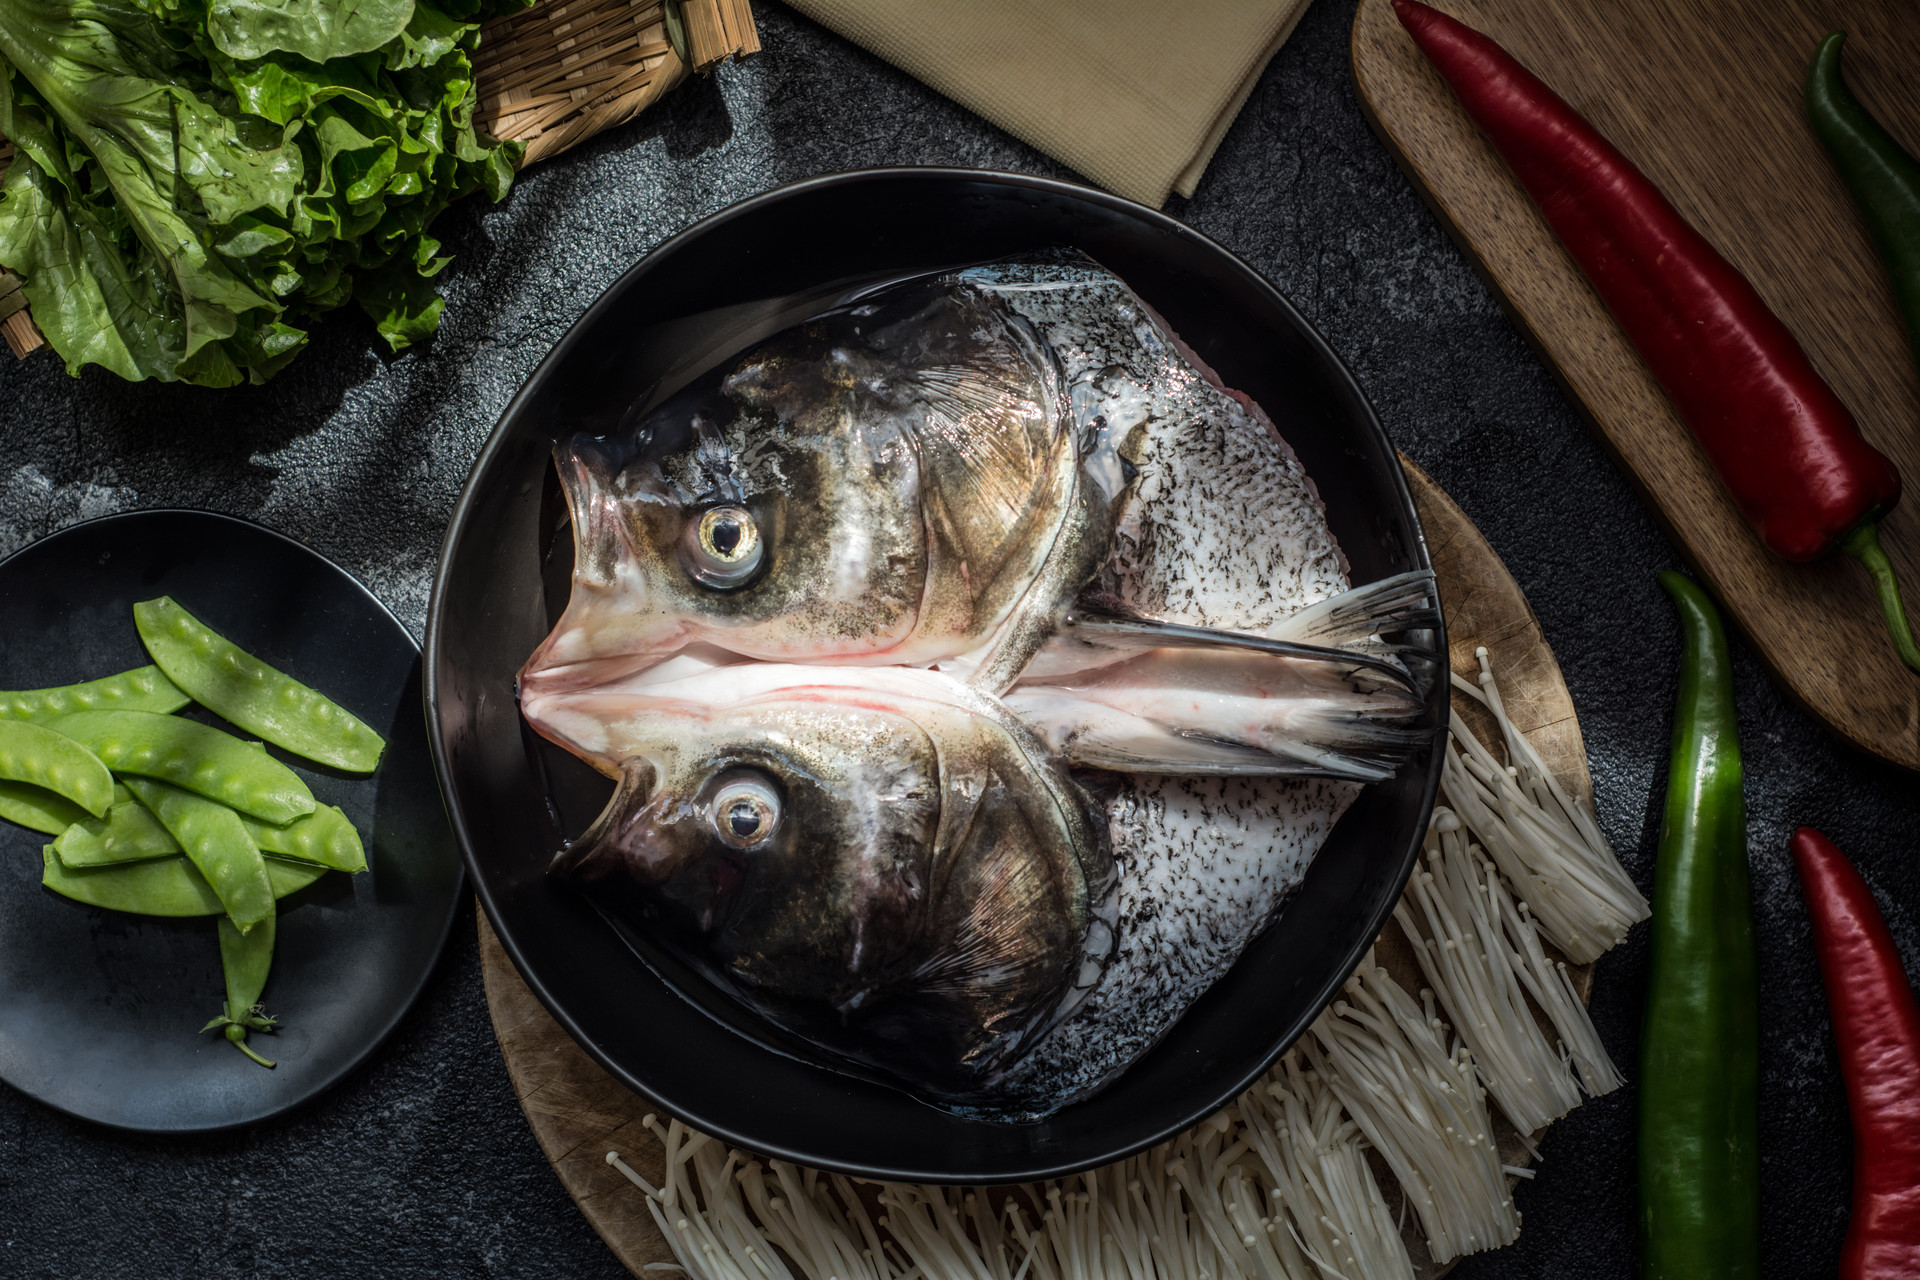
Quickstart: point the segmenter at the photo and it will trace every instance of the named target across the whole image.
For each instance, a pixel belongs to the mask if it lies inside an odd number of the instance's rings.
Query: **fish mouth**
[[[656,805],[653,793],[658,770],[646,759],[634,759],[624,764],[617,789],[601,813],[582,835],[559,851],[549,865],[548,875],[576,889],[597,893],[626,886],[638,890],[664,879],[671,870],[669,863],[650,842],[633,840],[633,833],[647,824]]]
[[[639,563],[638,551],[620,513],[621,499],[605,478],[617,474],[621,461],[616,447],[591,437],[575,437],[555,445],[554,462],[567,503],[573,537],[573,562],[568,603],[557,622],[520,670],[518,678],[522,696],[582,691],[632,677],[670,655],[683,639],[683,626],[666,619],[648,627],[645,584],[640,574],[621,568]]]

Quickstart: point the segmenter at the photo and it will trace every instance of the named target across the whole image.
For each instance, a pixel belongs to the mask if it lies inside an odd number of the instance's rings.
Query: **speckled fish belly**
[[[1138,473],[1120,515],[1114,546],[1097,582],[1101,590],[1141,613],[1196,625],[1262,632],[1300,610],[1348,589],[1347,568],[1312,483],[1264,413],[1222,390],[1197,358],[1177,347],[1124,283],[1083,260],[983,267],[972,274],[996,288],[1051,346],[1081,411],[1102,414]],[[1119,878],[1119,939],[1101,980],[1082,1008],[1010,1068],[1001,1086],[1008,1108],[1040,1115],[1094,1091],[1150,1048],[1274,918],[1361,787],[1351,781],[1170,777],[1130,777],[1107,805],[1110,841]],[[1227,520],[1232,512],[1258,513],[1259,519]]]

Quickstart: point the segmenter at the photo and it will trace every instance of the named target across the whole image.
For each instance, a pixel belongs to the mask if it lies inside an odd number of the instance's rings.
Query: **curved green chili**
[[[1805,90],[1809,121],[1851,193],[1886,266],[1916,360],[1920,362],[1920,163],[1870,114],[1846,86],[1841,69],[1845,32],[1835,31],[1822,40],[1809,69]]]
[[[1719,615],[1701,588],[1670,571],[1659,576],[1681,613],[1683,654],[1667,791],[1654,882],[1650,975],[1640,1059],[1639,1170],[1643,1274],[1651,1280],[1747,1280],[1758,1275],[1758,1071],[1757,978],[1747,860],[1742,774],[1728,647]]]
[[[346,770],[370,773],[376,766],[385,745],[380,735],[330,699],[256,658],[204,625],[166,596],[134,605],[135,622],[148,652],[171,679],[203,705],[235,725],[300,756]]]
[[[43,788],[69,800],[96,817],[104,816],[113,800],[114,782],[107,765],[82,743],[46,726],[23,720],[0,720],[0,780],[11,780]]]
[[[262,855],[233,810],[188,791],[146,778],[133,778],[127,784],[142,803],[154,813],[216,893],[233,922],[244,932],[274,915],[274,896]]]
[[[191,700],[154,665],[147,666],[79,684],[33,690],[0,692],[0,719],[21,719],[41,721],[80,711],[106,709],[143,711],[166,714],[188,705]]]
[[[285,823],[313,812],[317,805],[304,782],[291,770],[267,754],[263,748],[187,718],[132,711],[95,711],[60,717],[47,727],[80,741],[116,772],[157,778],[268,822]],[[0,735],[6,731],[7,722],[0,722]]]
[[[206,881],[184,856],[95,868],[70,868],[61,863],[51,843],[43,847],[43,886],[82,904],[134,914],[175,918],[225,915],[225,907]],[[269,882],[276,900],[304,888],[328,872],[323,866],[271,857],[265,859]]]
[[[234,927],[230,919],[223,917],[217,922],[226,993],[223,1012],[201,1028],[202,1033],[223,1027],[225,1038],[254,1062],[272,1069],[276,1064],[250,1048],[245,1040],[249,1030],[271,1031],[277,1028],[277,1020],[266,1014],[259,1004],[271,966],[277,920],[270,915],[246,933]]]

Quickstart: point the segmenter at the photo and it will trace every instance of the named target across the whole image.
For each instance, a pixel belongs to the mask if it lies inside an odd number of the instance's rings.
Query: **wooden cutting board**
[[[517,1097],[538,1142],[575,1203],[623,1264],[637,1276],[648,1263],[672,1263],[672,1254],[649,1213],[643,1195],[604,1159],[612,1149],[657,1187],[663,1180],[663,1148],[642,1122],[654,1109],[602,1069],[566,1034],[524,983],[482,913],[479,925],[483,978],[492,1019]],[[1559,668],[1524,597],[1493,549],[1451,499],[1411,463],[1405,467],[1438,577],[1449,628],[1451,666],[1465,676],[1477,676],[1476,645],[1487,646],[1510,715],[1572,795],[1586,798],[1591,787],[1580,728]],[[1379,942],[1378,959],[1410,991],[1423,985],[1412,950],[1396,926],[1390,925]],[[1526,1150],[1497,1117],[1504,1160],[1517,1166],[1527,1163]],[[1415,1221],[1410,1216],[1406,1236],[1417,1264],[1425,1260]],[[1583,997],[1591,984],[1592,965],[1571,970]],[[1420,1265],[1421,1280],[1431,1280],[1452,1268]],[[1455,706],[1472,712],[1468,699],[1456,697]],[[1475,727],[1492,740],[1491,724]]]
[[[1920,7],[1911,0],[1440,0],[1440,7],[1499,42],[1561,94],[1641,167],[1687,217],[1742,271],[1800,339],[1875,444],[1920,486],[1920,383],[1887,280],[1848,196],[1804,120],[1802,84],[1813,50],[1827,30],[1846,29],[1845,70],[1857,94],[1908,148],[1920,153]],[[1781,683],[1844,738],[1899,764],[1920,770],[1920,680],[1894,657],[1864,571],[1846,558],[1792,565],[1769,553],[1744,523],[1670,405],[1518,185],[1398,24],[1389,0],[1361,0],[1352,35],[1352,69],[1362,107],[1400,164],[1562,380],[1609,449]],[[1913,496],[1882,523],[1882,538],[1920,618],[1920,497]]]

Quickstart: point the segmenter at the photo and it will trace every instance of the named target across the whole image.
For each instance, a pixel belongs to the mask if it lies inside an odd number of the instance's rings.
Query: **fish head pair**
[[[651,411],[634,429],[608,438],[574,437],[555,450],[576,536],[570,604],[522,673],[523,688],[584,689],[627,676],[688,645],[710,645],[746,657],[775,661],[928,664],[990,649],[1022,610],[1052,611],[1077,591],[1105,546],[1061,534],[1084,529],[1071,405],[1049,352],[1030,326],[989,292],[942,278],[907,282],[783,332]],[[1047,574],[1066,555],[1072,565]]]
[[[1112,860],[1087,795],[1012,724],[982,708],[871,689],[822,686],[820,672],[790,667],[800,687],[759,692],[718,706],[727,675],[708,681],[714,703],[655,695],[565,695],[537,707],[541,730],[621,772],[620,789],[598,823],[555,861],[555,876],[622,917],[645,922],[751,1006],[844,1057],[874,1065],[938,1097],[965,1098],[1091,983],[1111,946]],[[766,682],[770,667],[754,663],[745,679]],[[907,683],[932,673],[887,673],[887,681]]]

